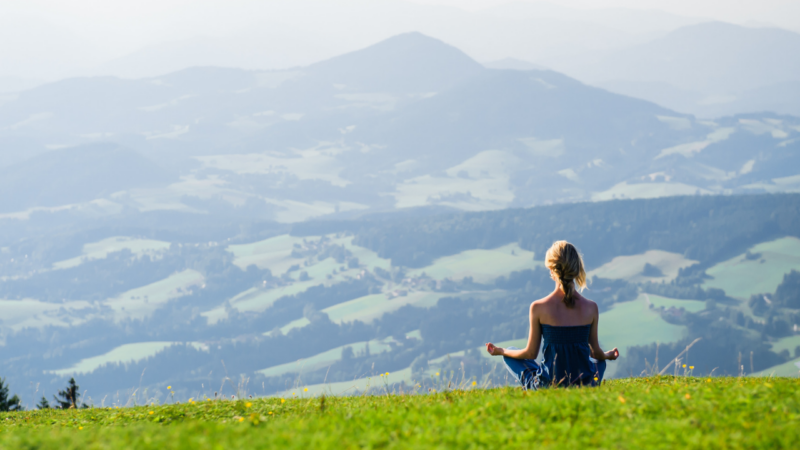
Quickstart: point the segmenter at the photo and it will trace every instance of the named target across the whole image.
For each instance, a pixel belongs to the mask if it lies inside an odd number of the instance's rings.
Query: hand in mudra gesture
[[[616,360],[619,356],[620,354],[618,348],[615,347],[615,348],[609,351],[605,352],[605,359],[608,360]]]
[[[503,348],[497,347],[493,344],[489,343],[484,344],[486,345],[487,352],[493,356],[500,356],[504,354],[503,352]]]

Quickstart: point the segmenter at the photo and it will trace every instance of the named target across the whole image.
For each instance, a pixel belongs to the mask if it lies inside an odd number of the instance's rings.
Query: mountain
[[[543,66],[526,61],[519,60],[514,58],[505,58],[503,59],[483,63],[484,67],[491,69],[510,70],[521,70],[525,71],[530,70],[548,70]]]
[[[13,212],[32,207],[54,207],[90,201],[109,196],[114,193],[125,189],[163,184],[169,180],[168,174],[162,169],[136,152],[114,144],[88,144],[77,147],[50,151],[4,168],[0,168],[0,212]]]
[[[195,213],[251,205],[259,214],[286,223],[333,214],[349,214],[428,206],[469,210],[485,210],[560,202],[695,194],[767,192],[795,189],[793,166],[773,163],[794,161],[797,146],[798,118],[762,113],[702,121],[651,103],[589,86],[557,72],[545,70],[498,70],[485,68],[457,48],[418,33],[407,33],[382,41],[376,45],[304,67],[280,71],[250,71],[220,68],[193,68],[154,78],[127,81],[111,77],[69,79],[31,89],[0,105],[0,142],[7,143],[2,153],[18,161],[50,149],[104,142],[129,148],[171,173],[171,180],[154,187],[146,177],[132,179],[123,187],[93,190],[98,199],[113,203],[117,210]],[[14,205],[21,210],[41,205],[22,194]],[[727,155],[719,160],[704,155],[718,153]]]
[[[657,81],[627,81],[615,80],[595,84],[612,92],[650,101],[676,111],[693,114],[700,117],[709,118],[755,112],[769,112],[796,116],[800,116],[800,81],[788,81],[752,89],[725,94],[713,94],[679,89],[669,83]]]
[[[582,80],[594,83],[621,80],[635,82],[660,82],[667,83],[679,89],[714,94],[732,93],[754,89],[778,83],[800,80],[800,60],[788,56],[800,54],[800,34],[776,28],[750,28],[719,22],[710,22],[680,28],[648,43],[614,52],[590,64],[569,68],[557,67]]]

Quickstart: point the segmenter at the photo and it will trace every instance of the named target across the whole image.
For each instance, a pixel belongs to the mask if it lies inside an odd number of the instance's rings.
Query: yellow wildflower
[[[389,376],[389,372],[386,372],[385,375],[388,376]]]
[[[307,392],[308,390],[308,388],[304,388],[304,392]]]
[[[79,430],[82,430],[84,428],[81,426],[80,425]]]
[[[691,396],[688,392],[687,394],[686,392],[685,397],[687,400],[692,398],[691,397]]]
[[[476,386],[477,384],[476,380],[475,382],[474,380],[472,383],[472,386]]]
[[[270,415],[271,415],[274,413],[271,411],[267,413]]]
[[[244,417],[240,417],[239,420],[239,422],[243,422],[245,420]]]
[[[152,415],[155,413],[153,411],[149,411],[149,414]]]
[[[440,375],[438,371],[435,375],[438,376]]]
[[[167,389],[170,390],[171,390],[171,386],[168,386]]]
[[[248,408],[250,408],[252,405],[252,403],[250,402],[248,402],[244,405]]]
[[[620,396],[619,395],[618,399],[622,404],[626,403],[626,399],[624,397]]]
[[[685,364],[683,364],[682,367],[685,368],[688,366]]]
[[[689,366],[689,369],[692,370],[694,369],[694,366]]]
[[[281,403],[284,403],[285,401],[285,399],[281,398]]]

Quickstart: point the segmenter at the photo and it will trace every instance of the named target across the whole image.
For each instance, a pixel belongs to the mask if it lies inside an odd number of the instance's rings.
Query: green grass
[[[800,380],[779,378],[715,378],[657,377],[611,381],[598,388],[576,389],[554,389],[528,393],[516,388],[450,390],[429,395],[384,395],[316,398],[270,398],[236,401],[200,401],[193,403],[119,409],[51,410],[0,414],[0,448],[25,450],[55,448],[59,450],[121,448],[164,449],[385,448],[682,448],[693,449],[720,448],[796,448],[800,435]]]
[[[678,270],[696,263],[697,261],[687,259],[681,255],[660,250],[650,250],[641,254],[615,257],[609,262],[600,267],[593,270],[588,273],[589,278],[596,276],[603,278],[616,279],[623,279],[633,282],[641,282],[652,281],[657,282],[673,280],[678,274]],[[647,263],[659,268],[664,276],[651,277],[642,275],[642,271]]]
[[[709,268],[706,273],[714,278],[704,283],[704,287],[718,288],[724,290],[728,296],[744,300],[749,299],[751,295],[762,293],[773,293],[783,280],[783,276],[793,269],[800,270],[800,239],[793,237],[787,237],[756,245],[748,250],[753,255],[760,254],[759,258],[747,259],[745,253]]]

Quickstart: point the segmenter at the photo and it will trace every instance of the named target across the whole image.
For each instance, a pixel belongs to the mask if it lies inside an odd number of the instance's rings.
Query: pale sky
[[[220,54],[265,41],[289,42],[293,45],[275,51],[300,54],[306,51],[306,57],[294,60],[290,57],[278,55],[274,67],[306,63],[372,44],[389,32],[420,31],[435,35],[441,30],[445,40],[451,24],[448,14],[435,6],[448,7],[457,14],[473,14],[475,21],[490,15],[482,10],[509,3],[513,0],[68,0],[0,0],[0,76],[54,80],[61,77],[105,73],[99,67],[136,52],[195,39],[228,40],[218,45]],[[662,10],[677,15],[753,25],[775,25],[800,32],[800,0],[549,0],[553,5],[580,10],[610,8]],[[490,48],[475,56],[492,60]],[[594,38],[576,35],[575,39],[590,43]],[[468,27],[469,19],[460,18],[459,26]],[[254,50],[248,52],[259,54],[269,50]],[[419,12],[421,6],[433,7]],[[400,21],[394,19],[396,11]],[[173,57],[162,56],[166,61]]]
[[[686,16],[695,17],[706,17],[726,21],[745,21],[749,18],[767,12],[780,6],[792,3],[800,3],[800,0],[548,0],[549,3],[577,9],[589,9],[610,8],[655,9]],[[475,10],[511,2],[515,0],[409,0],[416,3],[427,4],[436,4],[460,7],[466,9]]]

